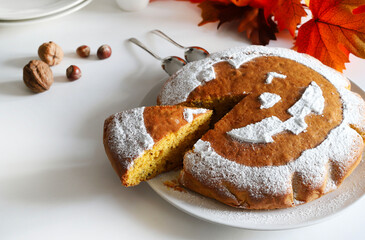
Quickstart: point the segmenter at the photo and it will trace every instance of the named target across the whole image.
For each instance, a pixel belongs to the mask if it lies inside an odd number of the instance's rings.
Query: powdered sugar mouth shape
[[[284,123],[279,119],[275,116],[266,118],[257,123],[251,124],[241,128],[233,129],[226,134],[237,140],[242,142],[259,143],[266,143],[273,142],[272,136],[284,131]]]
[[[273,107],[276,103],[280,101],[281,97],[280,96],[276,94],[270,93],[264,92],[266,93],[262,93],[259,97],[259,99],[261,103],[260,109],[265,109]]]
[[[202,113],[206,113],[207,110],[205,109],[197,109],[185,108],[183,114],[185,120],[190,123],[193,121],[194,117],[193,115],[202,114]]]
[[[109,124],[109,139],[108,139],[111,152],[116,152],[120,158],[126,158],[133,159],[141,155],[144,151],[152,148],[154,144],[154,140],[147,131],[144,122],[144,107],[142,107],[133,109],[114,114],[114,118],[112,120]],[[123,164],[128,164],[124,167],[130,168],[134,161],[122,161]]]
[[[287,130],[297,135],[302,132],[306,130],[307,126],[305,122],[305,117],[312,112],[319,114],[323,114],[324,104],[324,99],[322,91],[318,85],[314,82],[311,82],[301,97],[288,111],[293,117],[284,122],[283,122],[275,116],[264,119],[259,122],[251,124],[241,128],[234,129],[226,133],[235,139],[245,142],[258,143],[268,143],[273,142],[272,136]]]

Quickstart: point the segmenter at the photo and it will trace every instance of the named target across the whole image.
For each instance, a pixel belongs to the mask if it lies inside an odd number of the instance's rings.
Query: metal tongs
[[[159,30],[153,30],[151,32],[167,40],[172,43],[176,46],[185,50],[184,54],[186,61],[179,57],[175,56],[171,56],[164,58],[162,58],[156,54],[148,48],[141,42],[135,38],[131,38],[127,40],[135,44],[143,49],[150,54],[155,58],[160,61],[161,61],[161,65],[164,71],[171,76],[177,71],[189,62],[190,62],[202,59],[208,56],[209,52],[203,48],[197,46],[185,47],[181,45],[166,35],[166,34]]]

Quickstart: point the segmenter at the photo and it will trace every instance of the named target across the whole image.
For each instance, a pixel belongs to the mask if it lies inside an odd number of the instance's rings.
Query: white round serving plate
[[[20,25],[31,24],[52,20],[56,19],[70,14],[81,9],[86,6],[93,1],[91,0],[82,0],[77,2],[79,3],[75,5],[72,5],[72,7],[64,9],[64,10],[56,12],[56,13],[48,15],[41,17],[32,18],[17,20],[1,20],[0,18],[0,26],[11,26]]]
[[[149,186],[164,199],[171,204],[181,210],[195,217],[211,222],[239,228],[257,230],[282,230],[302,227],[318,223],[333,217],[340,212],[353,204],[363,196],[365,195],[365,163],[364,158],[355,170],[343,183],[338,189],[318,199],[308,203],[291,208],[274,210],[250,210],[238,209],[227,206],[212,199],[207,198],[191,191],[181,192],[166,186],[164,182],[178,179],[179,171],[168,172],[148,181]],[[141,106],[147,106],[156,105],[156,99],[164,81],[164,79],[154,86],[141,102]],[[352,81],[352,91],[359,93],[365,99],[365,92]]]
[[[42,17],[60,12],[73,7],[84,1],[82,0],[10,0],[12,1],[6,0],[0,0],[0,20],[22,20]]]

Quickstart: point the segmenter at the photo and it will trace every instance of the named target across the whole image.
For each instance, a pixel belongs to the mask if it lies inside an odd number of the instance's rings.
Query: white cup
[[[147,6],[149,2],[149,0],[116,0],[117,3],[120,8],[125,11],[137,11],[141,10]]]

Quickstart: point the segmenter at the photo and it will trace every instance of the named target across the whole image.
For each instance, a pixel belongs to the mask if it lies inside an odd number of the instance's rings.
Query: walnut
[[[39,48],[38,51],[39,58],[46,63],[51,66],[59,64],[62,61],[63,57],[63,51],[61,47],[55,43],[51,41],[47,43],[43,43]]]
[[[31,90],[36,93],[44,92],[44,91],[48,90],[53,83],[54,79],[53,78],[53,74],[50,68],[47,64],[42,61],[38,60],[31,60],[23,69],[23,80],[26,86]]]

